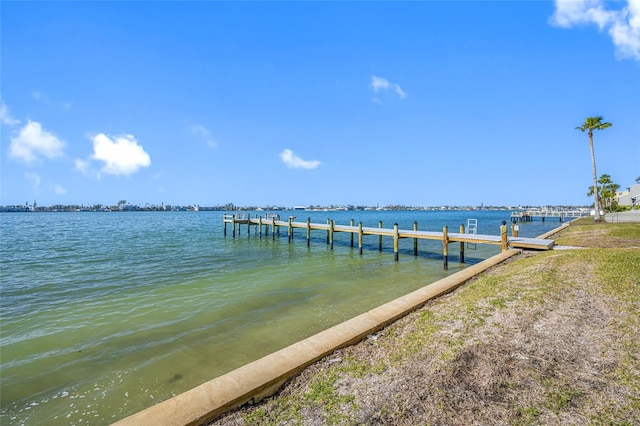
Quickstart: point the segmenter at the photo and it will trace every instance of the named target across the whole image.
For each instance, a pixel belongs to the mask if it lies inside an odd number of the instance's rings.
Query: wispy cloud
[[[76,159],[75,162],[75,168],[83,174],[87,176],[91,175],[92,173],[90,169],[90,165],[89,161],[84,160],[80,159]]]
[[[9,152],[9,156],[25,162],[30,163],[41,157],[53,158],[62,156],[65,142],[57,137],[53,134],[43,129],[40,123],[29,120],[27,124],[20,130],[18,136],[10,138],[11,142]]]
[[[48,100],[48,99],[44,93],[40,91],[36,90],[32,92],[32,94],[33,98],[39,101],[44,100]]]
[[[382,91],[390,91],[394,93],[401,98],[405,98],[407,95],[398,84],[390,82],[385,78],[372,75],[371,80],[370,86],[376,94]]]
[[[36,192],[36,194],[39,190],[41,182],[41,179],[39,175],[40,174],[27,172],[26,174],[25,172],[25,178],[30,181],[33,188]]]
[[[89,160],[75,159],[75,168],[87,176],[94,175],[99,178],[101,173],[116,175],[129,175],[137,172],[140,168],[150,166],[151,162],[150,157],[145,151],[143,147],[139,144],[133,135],[123,135],[111,137],[101,133],[92,138],[94,151],[89,159],[104,163],[98,172],[94,172],[91,168],[91,164]]]
[[[34,90],[31,94],[34,99],[38,101],[43,103],[60,107],[65,110],[70,110],[73,105],[69,102],[52,100],[47,94],[43,92],[38,90]]]
[[[300,168],[309,170],[317,168],[321,163],[320,161],[316,160],[305,160],[295,155],[293,151],[289,149],[284,149],[279,155],[282,161],[290,168]]]
[[[14,126],[20,124],[20,121],[12,117],[7,107],[4,102],[0,99],[0,121],[4,124],[10,126]]]
[[[627,0],[622,8],[616,10],[608,8],[602,0],[555,0],[556,9],[549,21],[552,25],[565,28],[570,28],[577,25],[584,25],[593,24],[597,25],[600,31],[607,30],[615,47],[616,55],[621,58],[632,58],[640,61],[640,0]]]
[[[55,185],[54,190],[55,194],[62,195],[66,194],[67,192],[65,188],[64,188],[60,185]]]
[[[208,146],[215,149],[219,145],[214,140],[210,131],[204,126],[200,124],[196,124],[189,127],[190,132],[207,143]]]

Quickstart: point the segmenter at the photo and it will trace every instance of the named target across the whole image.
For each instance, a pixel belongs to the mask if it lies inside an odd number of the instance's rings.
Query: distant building
[[[617,196],[618,198],[618,205],[625,206],[640,207],[640,177],[636,180],[636,184],[631,186],[625,191],[618,192]]]

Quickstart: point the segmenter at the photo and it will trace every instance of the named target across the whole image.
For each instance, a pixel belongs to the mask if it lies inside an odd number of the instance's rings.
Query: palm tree
[[[594,187],[594,208],[595,212],[594,221],[599,222],[601,221],[600,213],[601,205],[597,183],[597,179],[595,157],[593,143],[593,130],[602,130],[612,126],[612,124],[607,122],[602,122],[603,116],[598,116],[594,117],[587,117],[583,125],[575,128],[583,132],[588,130],[589,141],[592,163],[592,168]]]

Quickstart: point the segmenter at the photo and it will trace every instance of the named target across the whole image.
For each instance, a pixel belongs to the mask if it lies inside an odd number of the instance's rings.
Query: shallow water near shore
[[[275,241],[268,235],[259,236],[243,227],[238,236],[223,235],[222,212],[84,212],[80,213],[4,213],[0,216],[1,278],[1,405],[0,424],[108,424],[391,300],[464,268],[459,262],[457,243],[450,245],[449,271],[442,270],[441,242],[419,241],[419,256],[413,256],[413,240],[400,240],[400,262],[394,261],[391,239],[383,239],[384,250],[378,252],[378,237],[366,236],[363,256],[350,246],[349,234],[336,233],[333,252],[326,245],[326,233],[314,230],[309,248],[302,230],[297,230],[293,243],[287,243],[286,230]],[[478,233],[498,235],[501,220],[509,220],[509,211],[365,211],[297,212],[279,212],[283,218],[295,215],[298,221],[326,222],[327,217],[346,225],[351,219],[376,228],[380,219],[387,229],[397,222],[401,229],[411,229],[415,220],[421,230],[439,231],[446,224],[453,233],[470,218],[478,219]],[[498,246],[479,245],[465,250],[466,267],[499,252]],[[520,223],[520,235],[534,237],[558,226],[559,221]]]

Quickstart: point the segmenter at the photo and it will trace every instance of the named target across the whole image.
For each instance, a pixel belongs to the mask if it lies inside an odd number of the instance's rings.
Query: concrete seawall
[[[249,402],[255,403],[274,393],[289,379],[316,361],[330,354],[337,349],[351,345],[420,307],[430,300],[453,290],[476,275],[496,265],[521,252],[511,249],[419,289],[271,354],[196,387],[190,390],[116,422],[117,426],[146,425],[199,425],[214,419],[227,411]]]

